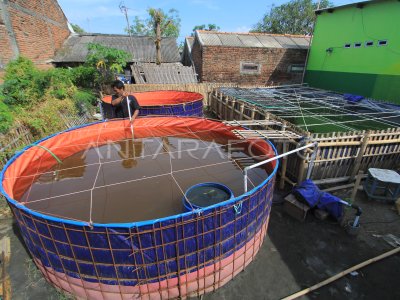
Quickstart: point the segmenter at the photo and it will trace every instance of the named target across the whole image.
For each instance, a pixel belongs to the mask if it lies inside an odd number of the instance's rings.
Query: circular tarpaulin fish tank
[[[181,116],[203,116],[203,96],[199,93],[180,91],[151,91],[149,92],[143,92],[131,93],[137,99],[141,109],[138,116],[158,115]],[[102,108],[104,119],[113,119],[113,110],[111,104],[111,95],[103,96],[102,103]]]
[[[15,155],[7,164],[1,174],[1,191],[6,198],[14,214],[25,242],[36,264],[49,282],[79,298],[98,299],[125,299],[135,297],[147,299],[166,299],[201,295],[223,286],[250,263],[260,248],[266,232],[270,213],[277,162],[252,169],[248,174],[249,192],[244,191],[243,168],[276,155],[274,146],[265,140],[241,140],[231,131],[240,128],[205,119],[184,117],[148,117],[135,119],[133,136],[128,120],[118,120],[87,125],[56,134],[31,145]],[[233,197],[187,211],[182,204],[182,198],[191,187],[207,182],[213,182],[226,187],[233,193]]]

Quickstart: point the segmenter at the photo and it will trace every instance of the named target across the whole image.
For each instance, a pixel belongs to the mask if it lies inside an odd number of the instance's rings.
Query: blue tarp
[[[364,96],[349,94],[344,94],[343,96],[348,102],[352,103],[356,103],[364,99],[365,98]]]
[[[341,199],[331,194],[322,191],[314,184],[312,180],[307,179],[299,185],[294,188],[293,193],[297,199],[302,200],[308,204],[312,208],[316,207],[323,210],[329,212],[332,216],[338,220],[342,217],[343,213],[343,205],[340,201]]]
[[[50,221],[26,212],[13,205],[11,205],[27,246],[34,257],[47,267],[75,278],[81,278],[87,281],[115,285],[139,285],[144,282],[151,283],[201,269],[233,254],[254,238],[268,219],[272,203],[274,181],[272,177],[269,182],[260,187],[253,193],[244,197],[242,201],[242,210],[240,214],[236,213],[232,203],[204,209],[199,217],[197,212],[187,213],[178,217],[173,217],[147,225],[127,227],[101,227],[94,225],[93,228],[80,226],[54,221]]]

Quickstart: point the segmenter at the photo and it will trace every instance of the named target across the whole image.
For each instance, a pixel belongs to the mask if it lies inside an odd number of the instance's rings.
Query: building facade
[[[196,70],[200,82],[230,82],[245,85],[275,85],[291,83],[301,83],[309,42],[309,37],[303,36],[276,35],[257,33],[227,33],[207,31],[196,31],[194,40],[190,55]]]
[[[316,11],[317,18],[304,81],[315,87],[341,92],[361,95],[366,97],[400,104],[400,0],[383,0],[381,1],[368,1]]]
[[[0,69],[4,68],[8,62],[20,56],[23,56],[33,61],[39,67],[46,67],[51,66],[51,61],[57,49],[59,49],[70,34],[67,20],[61,8],[56,0],[9,0],[0,2]]]

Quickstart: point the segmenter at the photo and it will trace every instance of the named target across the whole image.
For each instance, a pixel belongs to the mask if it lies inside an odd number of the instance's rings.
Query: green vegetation
[[[75,105],[80,113],[84,112],[83,111],[83,107],[87,107],[91,105],[93,105],[92,106],[96,104],[96,97],[91,91],[85,90],[77,90],[73,95],[73,100]]]
[[[39,71],[30,60],[21,57],[7,64],[5,71],[4,82],[1,91],[1,96],[5,104],[12,106],[16,105],[21,106],[27,105],[43,97],[44,90],[46,89],[46,84],[43,72]]]
[[[105,90],[109,85],[114,78],[114,73],[122,73],[124,68],[128,61],[130,61],[132,57],[130,54],[122,50],[104,46],[100,44],[94,43],[89,43],[88,45],[89,53],[85,64],[86,68],[93,68],[89,70],[98,70],[97,74],[92,74],[83,67],[78,73],[79,77],[79,81],[82,84],[87,81],[87,76],[93,76],[92,82],[101,90]],[[88,74],[84,73],[88,71]]]
[[[315,19],[315,15],[314,11],[319,8],[320,9],[326,8],[332,6],[332,3],[328,0],[323,0],[315,2],[311,0],[293,0],[289,2],[276,7],[274,6],[266,13],[261,21],[260,21],[253,27],[252,32],[262,32],[278,34],[291,34],[312,35]]]
[[[131,26],[125,29],[131,35],[155,36],[156,56],[156,64],[159,65],[161,64],[161,44],[162,38],[167,37],[173,37],[177,38],[179,36],[180,26],[180,20],[177,9],[170,9],[167,14],[161,9],[149,8],[148,11],[149,15],[148,19],[142,20],[135,16],[134,25]],[[127,9],[123,6],[121,6],[121,10],[125,10],[125,14]],[[129,25],[128,19],[126,13],[127,21]]]
[[[191,35],[192,36],[194,36],[194,32],[197,30],[213,31],[217,31],[220,30],[220,27],[215,24],[207,24],[209,25],[201,24],[203,25],[198,25],[194,26],[193,31]]]
[[[65,129],[65,123],[61,120],[60,112],[68,112],[74,114],[82,113],[87,108],[92,108],[96,103],[96,94],[99,89],[104,91],[108,88],[116,73],[121,73],[126,63],[132,58],[127,52],[97,44],[88,44],[89,54],[85,65],[74,68],[57,68],[46,70],[40,70],[28,59],[20,57],[8,64],[5,69],[4,82],[0,87],[0,133],[6,134],[14,124],[22,124],[29,128],[35,137],[40,138],[58,131]]]
[[[19,58],[9,63],[5,70],[4,82],[0,87],[0,132],[6,134],[11,127],[15,124],[22,124],[29,128],[33,135],[39,138],[52,133],[65,129],[65,126],[60,119],[60,112],[67,111],[73,113],[77,113],[82,109],[82,105],[95,104],[96,97],[90,88],[92,84],[91,76],[98,71],[91,67],[81,67],[74,69],[64,69],[64,68],[45,70],[38,70],[31,61],[23,57]]]
[[[70,24],[73,29],[75,33],[81,34],[86,33],[85,30],[78,25],[76,24],[72,24],[72,23]]]
[[[141,19],[137,16],[134,18],[133,25],[126,29],[127,33],[134,35],[141,36],[156,36],[156,23],[158,19],[160,19],[161,37],[173,37],[177,38],[179,36],[181,19],[180,19],[178,11],[175,9],[171,9],[167,12],[165,12],[161,9],[150,8],[146,11],[148,11],[149,17],[146,19]]]
[[[0,99],[0,133],[4,133],[12,126],[13,122],[14,119],[11,111],[7,105],[2,101]]]

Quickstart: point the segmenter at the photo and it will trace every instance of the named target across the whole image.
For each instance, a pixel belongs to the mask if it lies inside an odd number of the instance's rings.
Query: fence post
[[[218,93],[220,92],[216,91],[215,94],[216,95],[212,95],[211,102],[211,107],[213,111],[213,114],[214,112],[216,116],[217,115],[218,105],[218,99],[219,95]]]
[[[221,120],[222,118],[222,109],[223,95],[221,92],[220,95],[218,99],[218,104],[217,115]]]
[[[234,97],[231,103],[232,103],[231,109],[231,113],[230,120],[234,120],[235,109],[235,105],[236,101]]]
[[[244,104],[245,103],[241,102],[240,107],[240,113],[239,120],[243,120],[244,108]]]
[[[270,114],[271,113],[267,112],[265,114],[265,120],[268,122],[270,118]],[[267,128],[269,125],[266,125]]]
[[[287,165],[287,161],[288,157],[286,156],[282,158],[281,172],[281,176],[280,180],[279,189],[283,190],[284,188],[285,181],[286,175]],[[282,153],[286,153],[288,150],[288,143],[284,140],[283,139],[282,148]],[[282,131],[285,131],[287,126],[286,122],[283,122],[282,125]]]
[[[251,113],[251,120],[254,120],[255,118],[256,108],[253,107]]]
[[[364,136],[362,142],[358,155],[354,163],[354,164],[351,175],[350,176],[350,180],[354,180],[355,177],[360,170],[361,163],[370,138],[371,131],[367,131],[367,132]]]
[[[300,160],[300,164],[297,179],[298,183],[302,182],[304,179],[305,171],[308,167],[307,158],[307,154],[305,150],[304,153],[304,157],[301,157]],[[306,139],[305,139],[307,143],[310,139],[310,134],[311,133],[307,132]]]
[[[228,117],[229,101],[229,96],[226,96],[225,98],[225,102],[223,104],[224,108],[223,106],[223,110],[222,119],[224,120],[228,120],[227,115]]]
[[[351,199],[351,203],[353,203],[354,205],[356,195],[359,187],[360,185],[361,180],[363,176],[363,171],[360,170],[357,175],[353,190],[350,198]]]

